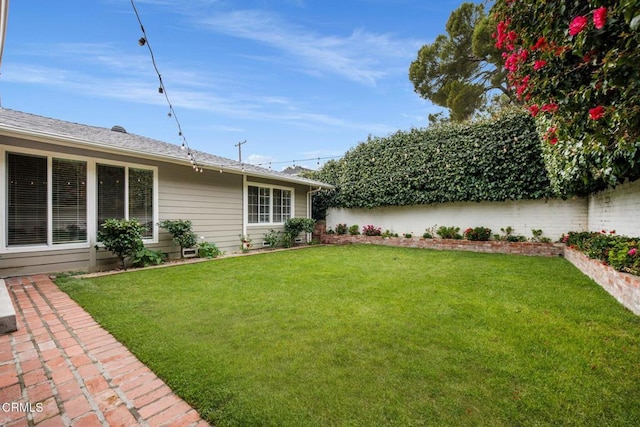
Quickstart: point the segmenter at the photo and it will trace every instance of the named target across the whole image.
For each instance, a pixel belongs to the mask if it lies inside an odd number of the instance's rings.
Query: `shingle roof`
[[[190,161],[185,152],[179,145],[169,143],[133,134],[104,128],[69,122],[8,109],[0,108],[0,131],[10,131],[27,135],[39,135],[48,139],[71,142],[79,146],[101,150],[115,151],[131,155],[148,158],[162,159],[191,166]],[[241,163],[233,160],[196,150],[191,151],[198,164],[204,168],[217,169],[223,169],[229,172],[246,174],[252,176],[275,179],[293,183],[330,188],[331,186],[325,183],[294,176],[253,165]]]

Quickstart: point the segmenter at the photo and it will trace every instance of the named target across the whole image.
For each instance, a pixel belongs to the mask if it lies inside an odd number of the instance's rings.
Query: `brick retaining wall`
[[[358,235],[354,236],[350,235],[321,234],[320,239],[321,243],[328,244],[350,244],[354,243],[390,246],[445,250],[453,250],[492,253],[499,253],[538,256],[563,256],[564,245],[555,243],[512,242],[494,241],[477,241],[442,239],[437,238],[433,239],[396,237],[386,238]]]
[[[596,282],[624,306],[636,314],[640,316],[640,277],[617,271],[611,267],[599,261],[588,258],[585,254],[567,247],[564,253],[565,258],[585,274]]]

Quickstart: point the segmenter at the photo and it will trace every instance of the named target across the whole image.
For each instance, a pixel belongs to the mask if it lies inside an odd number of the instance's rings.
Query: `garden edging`
[[[354,243],[417,248],[444,250],[454,250],[491,253],[496,253],[513,254],[535,256],[563,256],[564,244],[554,243],[519,242],[489,241],[475,241],[433,238],[433,239],[398,237],[385,238],[376,236],[327,234],[323,233],[320,238],[321,243],[328,244],[349,244]]]

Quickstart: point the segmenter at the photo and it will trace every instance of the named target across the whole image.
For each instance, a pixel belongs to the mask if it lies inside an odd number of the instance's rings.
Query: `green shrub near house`
[[[126,270],[126,258],[131,257],[144,248],[142,240],[142,233],[146,228],[140,224],[137,219],[106,219],[97,233],[97,241],[103,245],[105,249],[115,254],[118,258],[123,269]],[[96,245],[96,248],[100,247]]]
[[[173,242],[181,247],[181,251],[186,248],[192,248],[196,246],[197,242],[197,236],[192,229],[192,221],[179,219],[177,220],[166,220],[160,221],[158,225],[172,235]]]

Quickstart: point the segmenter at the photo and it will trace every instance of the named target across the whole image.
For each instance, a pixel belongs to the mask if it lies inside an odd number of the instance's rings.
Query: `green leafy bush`
[[[469,227],[463,233],[465,239],[473,241],[488,241],[491,236],[491,229],[484,227],[477,227],[473,228]]]
[[[273,229],[272,228],[269,232],[264,234],[263,241],[270,247],[277,247],[280,243],[281,239],[280,234],[280,232]]]
[[[315,225],[315,220],[310,218],[290,218],[285,222],[284,227],[284,234],[283,243],[285,247],[290,247],[294,244],[294,240],[301,232],[312,233]]]
[[[215,258],[225,253],[219,249],[216,245],[217,244],[205,241],[204,241],[199,244],[198,249],[198,256],[202,258]]]
[[[348,230],[348,228],[346,224],[337,224],[336,229],[336,234],[340,235],[344,235],[347,234]]]
[[[164,220],[159,223],[159,226],[171,234],[175,244],[179,245],[182,252],[182,249],[195,247],[197,243],[197,235],[192,230],[192,223],[188,220]]]
[[[444,239],[456,239],[458,240],[463,238],[463,236],[459,234],[460,228],[461,227],[453,227],[441,226],[436,231],[437,235]]]
[[[123,219],[107,219],[102,225],[100,230],[97,233],[97,241],[103,244],[105,248],[115,254],[119,259],[123,269],[126,270],[126,258],[133,256],[138,251],[143,248],[142,235],[145,229],[136,219],[127,220]]]
[[[132,255],[132,264],[137,267],[146,267],[152,265],[159,265],[163,263],[167,255],[161,251],[157,251],[144,247],[142,247]]]
[[[353,224],[355,225],[350,226],[348,230],[349,234],[352,235],[360,235],[359,227],[357,224]]]
[[[380,235],[384,238],[398,237],[400,236],[396,233],[392,232],[391,231],[387,229]]]

